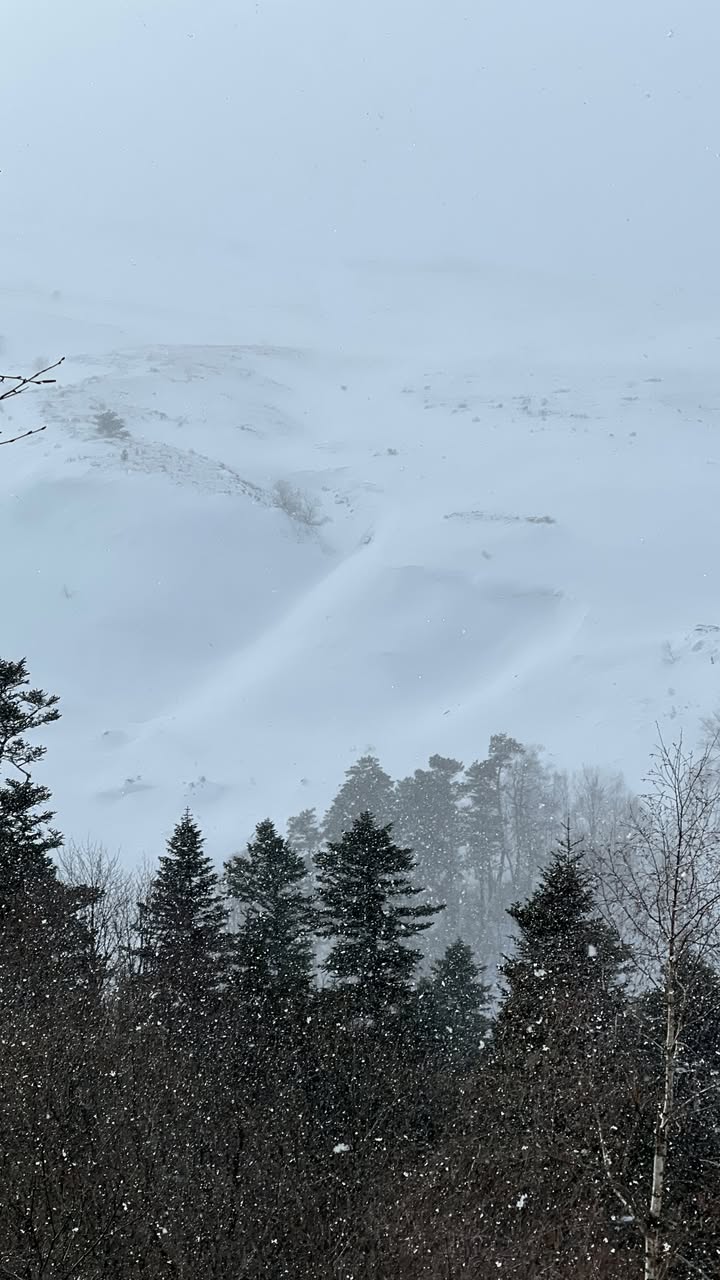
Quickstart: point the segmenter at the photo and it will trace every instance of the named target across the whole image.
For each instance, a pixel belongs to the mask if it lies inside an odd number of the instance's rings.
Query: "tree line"
[[[432,898],[446,904],[426,940],[426,949],[433,959],[458,935],[465,937],[485,964],[495,964],[507,936],[507,907],[531,890],[563,823],[569,817],[575,834],[582,836],[590,850],[612,844],[627,822],[631,798],[621,777],[586,766],[570,776],[543,761],[542,752],[505,734],[492,735],[486,755],[467,766],[456,759],[433,754],[425,767],[394,781],[373,754],[362,755],[347,771],[343,783],[322,818],[310,807],[289,818],[286,832],[294,848],[305,857],[310,877],[323,842],[338,839],[364,810],[392,824],[394,838],[412,849],[418,877]]]
[[[320,829],[310,810],[291,820],[284,836],[269,817],[219,871],[205,852],[202,831],[190,811],[180,814],[163,854],[139,888],[112,859],[93,849],[64,849],[47,790],[33,776],[46,748],[33,739],[59,717],[57,699],[31,687],[25,662],[0,662],[0,1275],[11,1280],[99,1280],[106,1277],[335,1277],[346,1280],[478,1277],[704,1277],[720,1275],[720,803],[712,755],[659,746],[646,794],[623,811],[623,821],[579,842],[571,817],[559,822],[544,852],[523,847],[520,804],[511,825],[507,775],[513,762],[529,787],[523,748],[495,739],[484,769],[431,758],[432,786],[448,787],[460,826],[445,843],[437,813],[418,804],[427,779],[392,783],[368,756],[350,774]],[[483,919],[497,942],[495,918],[478,907],[494,882],[517,894],[507,910],[513,935],[496,975],[478,961]],[[413,818],[421,836],[419,856],[398,833]],[[450,872],[474,889],[467,914]],[[482,787],[488,826],[482,827],[471,787]],[[372,798],[365,783],[374,777],[386,791]]]

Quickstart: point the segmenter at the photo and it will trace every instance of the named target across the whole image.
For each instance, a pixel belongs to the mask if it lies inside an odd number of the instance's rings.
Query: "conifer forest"
[[[696,753],[660,741],[641,796],[631,796],[618,779],[587,769],[569,777],[549,769],[540,752],[498,733],[483,757],[467,764],[436,755],[410,777],[393,780],[373,755],[357,759],[325,814],[270,815],[216,866],[192,811],[180,812],[172,832],[148,833],[159,849],[154,863],[134,873],[112,855],[112,830],[96,845],[68,845],[53,824],[52,797],[36,776],[60,712],[57,698],[34,687],[25,661],[2,660],[0,664],[0,1273],[3,1280],[156,1280],[310,1280],[489,1280],[690,1279],[720,1276],[720,796],[714,744]]]
[[[0,1280],[720,1280],[720,0],[33,0],[0,2]]]

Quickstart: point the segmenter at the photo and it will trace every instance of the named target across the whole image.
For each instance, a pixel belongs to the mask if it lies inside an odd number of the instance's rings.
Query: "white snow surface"
[[[210,853],[222,859],[243,846],[257,821],[327,804],[356,755],[373,750],[394,777],[422,766],[433,752],[478,759],[495,731],[540,744],[562,768],[597,762],[640,782],[657,732],[693,735],[720,702],[718,261],[717,6],[640,0],[630,21],[622,0],[591,12],[562,0],[483,7],[455,0],[346,5],[127,0],[99,23],[89,0],[14,6],[0,108],[11,121],[0,167],[0,371],[25,371],[66,354],[57,386],[8,403],[0,414],[3,435],[47,421],[46,432],[0,451],[0,654],[27,658],[34,683],[61,696],[63,720],[47,729],[43,770],[67,837],[101,841],[131,861],[157,855],[186,803],[202,823]],[[278,482],[303,493],[320,521],[310,529],[275,506]]]
[[[133,859],[163,837],[185,803],[198,815],[217,854],[243,842],[256,820],[327,802],[357,753],[374,750],[395,777],[420,766],[433,751],[476,759],[495,730],[543,744],[562,767],[590,761],[624,769],[637,782],[656,734],[690,730],[716,705],[720,658],[717,566],[720,403],[708,350],[646,343],[618,354],[596,347],[592,363],[562,343],[563,354],[495,347],[480,273],[418,273],[382,278],[352,345],[335,341],[331,322],[293,343],[132,343],[76,317],[89,309],[71,298],[22,300],[28,332],[52,335],[68,356],[58,386],[11,403],[3,415],[4,432],[46,420],[46,432],[2,451],[1,482],[3,653],[27,656],[34,681],[62,695],[63,720],[45,733],[49,752],[45,769],[65,832],[119,846]],[[315,502],[319,523],[307,528],[273,505],[276,482],[285,481]],[[426,290],[447,317],[447,331],[419,307]],[[356,272],[336,293],[361,292]]]

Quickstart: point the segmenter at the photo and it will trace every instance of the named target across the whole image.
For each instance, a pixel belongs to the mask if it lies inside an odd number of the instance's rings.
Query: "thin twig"
[[[44,375],[60,367],[66,358],[62,356],[60,359],[30,375],[0,375],[0,383],[11,382],[15,384],[4,391],[0,392],[0,401],[11,398],[20,394],[30,385],[39,386],[55,383],[58,379],[44,377]]]
[[[0,440],[0,448],[4,445],[8,445],[35,435],[40,433],[46,430],[46,424],[41,427],[29,430],[14,437],[3,440]]]
[[[0,387],[6,383],[14,384],[0,391],[0,402],[4,401],[19,395],[31,387],[40,387],[56,383],[56,378],[43,376],[56,370],[64,362],[65,356],[28,376],[0,374]],[[8,439],[0,440],[0,446],[12,444],[42,432],[46,429],[46,425],[28,430]]]
[[[603,1167],[607,1177],[611,1190],[626,1211],[636,1223],[642,1221],[636,1211],[635,1207],[618,1186],[612,1171],[612,1162],[606,1144],[597,1104],[593,1108],[595,1116],[601,1152]]]

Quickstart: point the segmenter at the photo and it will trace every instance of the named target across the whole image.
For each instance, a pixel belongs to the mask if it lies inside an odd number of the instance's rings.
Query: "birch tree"
[[[627,1193],[616,1186],[611,1156],[604,1145],[606,1171],[625,1209],[630,1208],[644,1235],[644,1280],[665,1280],[681,1266],[685,1274],[709,1275],[703,1266],[687,1257],[690,1245],[682,1224],[670,1211],[674,1140],[681,1130],[686,1100],[678,1101],[678,1073],[684,1069],[684,1033],[692,1013],[694,993],[708,965],[714,969],[720,957],[720,787],[712,765],[713,743],[697,754],[685,750],[682,742],[668,747],[661,739],[650,774],[648,792],[635,804],[626,840],[609,855],[605,878],[614,917],[624,917],[625,935],[632,945],[644,983],[658,993],[664,1026],[660,1054],[662,1069],[657,1079],[649,1184],[645,1206],[628,1205]]]

